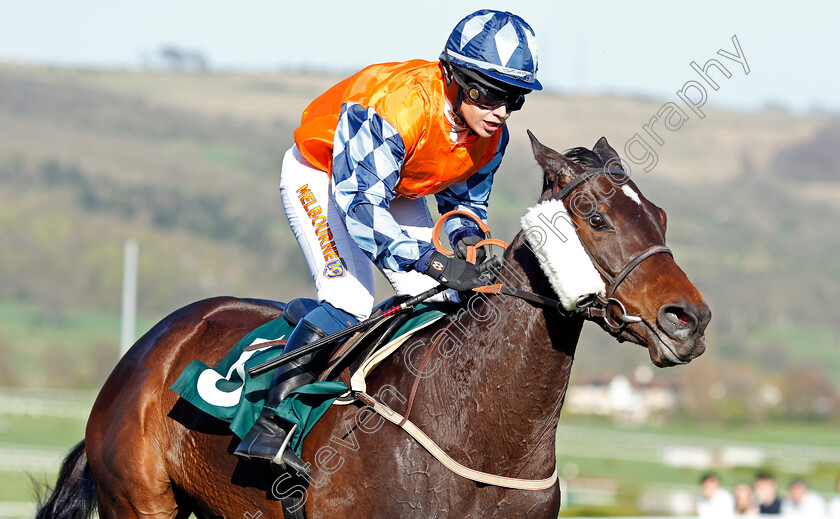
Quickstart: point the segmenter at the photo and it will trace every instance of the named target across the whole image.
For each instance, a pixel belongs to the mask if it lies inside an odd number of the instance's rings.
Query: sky
[[[0,60],[71,66],[136,68],[165,45],[203,52],[214,69],[249,71],[308,70],[348,75],[368,64],[417,58],[436,60],[453,26],[467,14],[481,8],[508,10],[521,16],[535,29],[539,48],[539,79],[551,91],[573,94],[620,94],[676,101],[686,82],[699,80],[691,62],[703,68],[709,59],[717,59],[730,75],[727,79],[718,68],[709,72],[719,89],[708,88],[707,106],[741,110],[755,110],[771,106],[801,113],[828,111],[840,113],[840,32],[836,30],[840,3],[808,0],[796,2],[712,0],[687,2],[667,1],[586,1],[528,0],[486,2],[435,0],[407,2],[374,0],[289,2],[280,0],[144,0],[138,3],[121,0],[75,0],[71,2],[0,0]],[[732,36],[738,40],[746,66],[718,54],[718,50],[737,55]]]

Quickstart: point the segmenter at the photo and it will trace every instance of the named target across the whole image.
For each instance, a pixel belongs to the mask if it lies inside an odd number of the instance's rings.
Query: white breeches
[[[361,320],[369,317],[374,301],[374,265],[353,240],[346,228],[334,203],[330,178],[326,173],[311,166],[294,145],[285,155],[282,166],[280,190],[286,216],[308,264],[314,281],[319,302],[325,301]],[[389,212],[408,235],[416,239],[431,242],[433,221],[424,200],[399,197],[390,202]],[[415,271],[403,272],[381,269],[398,295],[416,295],[437,285],[437,281]]]

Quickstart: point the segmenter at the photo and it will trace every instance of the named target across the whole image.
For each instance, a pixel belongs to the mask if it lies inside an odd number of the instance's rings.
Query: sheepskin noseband
[[[562,304],[567,311],[579,310],[578,302],[588,299],[595,295],[605,296],[606,289],[603,281],[585,250],[576,231],[574,223],[561,200],[549,200],[530,208],[520,221],[529,245],[536,256],[543,271]]]

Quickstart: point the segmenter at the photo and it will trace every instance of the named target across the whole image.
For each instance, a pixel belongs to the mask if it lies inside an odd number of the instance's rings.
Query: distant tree
[[[791,369],[785,373],[785,383],[783,389],[783,402],[789,418],[793,420],[805,420],[824,419],[834,416],[838,416],[840,409],[837,391],[834,385],[825,372],[817,367],[807,366],[800,366]]]
[[[789,409],[787,402],[770,401],[767,392],[773,390],[779,391],[783,400],[785,396],[786,384],[780,384],[778,375],[766,371],[761,365],[751,361],[729,359],[721,361],[714,352],[707,352],[704,356],[692,362],[690,369],[680,371],[676,377],[683,397],[683,415],[693,420],[705,423],[730,424],[756,424],[765,422],[770,416],[774,416]],[[819,389],[811,391],[810,393],[825,391],[827,386],[819,385]],[[812,397],[806,396],[802,398],[812,401]],[[830,389],[830,381],[825,377],[827,383]]]
[[[724,415],[717,404],[721,397],[725,395],[725,388],[723,381],[721,365],[715,353],[707,351],[703,356],[693,361],[690,370],[682,370],[675,375],[682,396],[683,412],[688,418],[695,419],[705,423],[719,423],[723,421]],[[724,394],[717,394],[717,388],[723,388]]]
[[[813,136],[803,141],[795,142],[780,151],[771,162],[770,166],[777,175],[799,179],[826,181],[838,181],[837,172],[840,168],[840,156],[835,152],[840,146],[840,120],[835,119],[824,127]]]
[[[207,59],[203,53],[199,51],[186,49],[171,45],[164,45],[158,52],[159,57],[164,67],[170,70],[186,72],[203,72],[209,70],[209,64]]]
[[[10,340],[4,335],[0,333],[0,356],[3,360],[0,364],[0,378],[3,382],[2,385],[10,386],[14,386],[19,384],[23,377],[15,371],[15,349]]]

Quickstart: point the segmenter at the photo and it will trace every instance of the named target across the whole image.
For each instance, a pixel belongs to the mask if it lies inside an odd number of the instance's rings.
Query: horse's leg
[[[101,394],[90,415],[86,432],[86,447],[89,465],[96,485],[102,518],[121,518],[171,519],[189,516],[190,511],[179,505],[171,480],[167,472],[166,436],[162,435],[160,413],[161,398],[152,391],[143,391],[144,385],[124,387],[121,392]]]
[[[105,441],[90,440],[93,435],[88,434],[88,455],[98,494],[101,518],[133,518],[164,519],[187,518],[191,512],[190,507],[183,501],[179,503],[164,466],[164,461],[155,447],[142,436],[141,431],[124,426],[119,434],[101,439]]]
[[[185,519],[190,517],[191,512],[188,510],[183,510],[177,507],[170,513],[163,513],[159,512],[153,513],[147,513],[129,503],[119,503],[114,500],[107,501],[103,500],[102,492],[100,495],[99,517],[102,519],[119,518],[127,518],[131,519],[138,518],[152,518],[157,519],[164,518]]]

